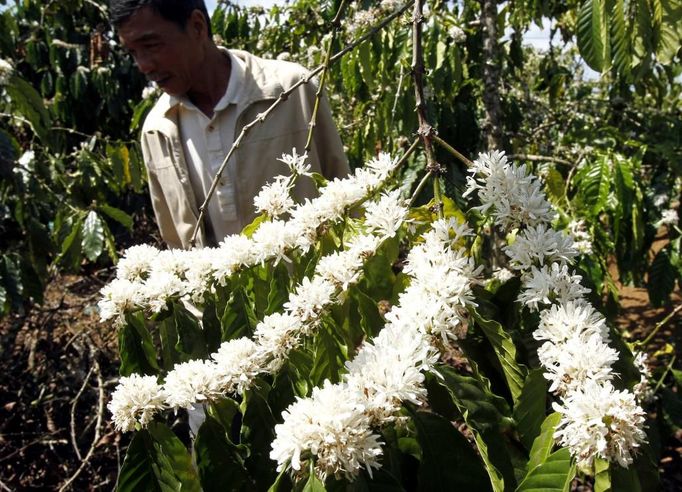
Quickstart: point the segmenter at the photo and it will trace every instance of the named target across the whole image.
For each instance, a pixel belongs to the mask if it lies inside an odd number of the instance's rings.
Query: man
[[[219,47],[213,42],[209,17],[203,0],[110,0],[110,15],[122,45],[130,52],[140,71],[165,91],[144,121],[141,140],[144,159],[147,168],[152,202],[162,238],[170,247],[188,248],[198,216],[198,207],[203,203],[218,168],[243,127],[267,109],[282,93],[305,75],[305,70],[298,65],[282,61],[262,59],[246,52]],[[286,167],[276,159],[294,148],[302,150],[305,145],[317,87],[310,83],[301,85],[264,121],[252,129],[230,160],[207,210],[207,219],[197,241],[197,246],[214,245],[226,235],[238,232],[255,217],[253,199],[263,185],[275,176],[286,172]],[[327,103],[324,99],[319,108],[309,159],[313,171],[330,178],[345,176],[349,171],[341,142],[331,117]],[[314,183],[302,177],[294,190],[296,199],[315,196]]]

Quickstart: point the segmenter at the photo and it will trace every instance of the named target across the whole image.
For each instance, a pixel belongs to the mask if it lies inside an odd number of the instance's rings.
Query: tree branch
[[[324,69],[324,64],[316,68],[286,90],[282,92],[278,98],[262,113],[254,120],[243,127],[241,132],[231,147],[218,170],[205,199],[199,209],[199,216],[195,225],[190,241],[190,246],[194,247],[196,243],[196,239],[207,209],[208,204],[215,191],[229,160],[250,130],[258,124],[263,122],[281,103],[300,86],[307,83],[316,75]],[[396,18],[401,15],[413,4],[414,0],[409,0],[406,4],[388,16],[365,34],[354,41],[330,58],[329,63],[333,63],[352,50],[373,36],[385,27]]]
[[[340,27],[340,20],[347,3],[347,0],[342,0],[337,12],[331,23],[332,31],[328,43],[325,58],[323,64],[322,72],[316,95],[313,111],[309,124],[309,129],[305,146],[305,151],[308,152],[311,146],[313,134],[316,123],[317,115],[322,94],[326,82],[331,56],[331,51],[337,34]]]
[[[424,147],[427,163],[426,168],[429,175],[433,176],[434,196],[438,212],[438,216],[442,218],[443,209],[439,177],[442,171],[441,167],[437,162],[435,158],[432,139],[435,132],[427,118],[423,76],[425,72],[422,41],[422,26],[424,19],[422,11],[423,7],[423,0],[417,0],[414,5],[412,27],[413,56],[412,63],[412,74],[414,82],[416,109],[419,124],[418,133]]]

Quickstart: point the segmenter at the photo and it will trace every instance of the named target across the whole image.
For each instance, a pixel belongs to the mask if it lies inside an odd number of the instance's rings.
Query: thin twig
[[[412,74],[414,82],[416,109],[419,125],[418,134],[422,141],[426,156],[426,169],[433,178],[434,196],[439,218],[443,218],[443,210],[439,176],[442,171],[441,166],[436,162],[433,146],[432,138],[435,132],[428,120],[427,115],[423,76],[425,71],[422,41],[422,26],[424,19],[422,11],[423,7],[423,0],[417,0],[414,4],[412,27],[413,56],[412,61]]]
[[[215,191],[229,160],[250,130],[258,124],[263,122],[282,102],[300,86],[309,82],[312,78],[323,70],[324,66],[322,64],[295,83],[288,89],[282,92],[278,98],[262,113],[261,113],[252,121],[244,126],[239,135],[232,145],[217,172],[209,190],[203,203],[199,209],[199,216],[195,225],[190,241],[190,246],[194,247],[196,243],[196,239],[207,209],[209,202]],[[388,16],[365,34],[360,37],[335,54],[329,61],[330,64],[335,62],[347,53],[369,39],[385,27],[392,21],[407,10],[415,0],[410,0],[399,9]]]
[[[658,323],[657,323],[655,327],[652,331],[645,339],[641,341],[635,342],[635,346],[646,346],[662,327],[679,312],[682,310],[682,304],[680,304],[662,320]]]
[[[391,124],[393,124],[398,103],[401,90],[402,90],[402,86],[404,78],[404,68],[402,63],[400,63],[400,69],[399,80],[391,112]]]
[[[305,146],[305,151],[308,152],[311,146],[314,129],[316,125],[317,115],[324,87],[326,83],[327,76],[330,63],[331,51],[335,40],[340,27],[340,20],[347,3],[347,0],[342,0],[335,16],[331,23],[332,29],[329,39],[325,56],[322,72],[317,90],[313,111],[309,124],[309,129]]]
[[[473,166],[473,162],[467,158],[453,147],[450,145],[437,135],[433,135],[433,140],[447,151],[457,158],[459,160],[468,167]]]
[[[519,160],[525,160],[535,162],[551,162],[569,166],[573,166],[574,163],[565,159],[560,158],[556,157],[539,155],[527,154],[513,154],[509,156],[510,159]]]
[[[104,414],[105,398],[104,383],[100,367],[93,349],[92,359],[93,357],[93,366],[98,382],[98,393],[99,393],[97,414],[94,435],[91,445],[85,457],[81,462],[81,464],[74,474],[59,488],[59,492],[62,492],[68,489],[89,463],[90,460],[100,440],[101,434],[101,426]]]
[[[676,359],[676,354],[672,356],[672,357],[661,377],[655,386],[652,394],[656,394],[662,385],[665,378],[672,368],[674,363]]]
[[[429,180],[432,176],[433,175],[432,171],[428,171],[425,175],[420,182],[414,192],[409,202],[410,209],[413,205],[416,199]]]
[[[77,443],[75,418],[76,414],[77,406],[79,400],[88,384],[90,378],[94,370],[94,364],[90,369],[85,378],[81,387],[75,396],[72,401],[70,415],[70,420],[71,442],[79,461],[83,459],[81,454]]]

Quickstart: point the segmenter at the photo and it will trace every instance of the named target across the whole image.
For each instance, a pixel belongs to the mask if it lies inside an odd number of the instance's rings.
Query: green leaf
[[[175,483],[167,484],[161,484],[157,475],[160,471],[155,465],[155,461],[153,457],[149,452],[146,444],[151,438],[145,429],[135,434],[127,450],[125,458],[119,474],[116,489],[117,492],[158,492],[170,490],[174,490]]]
[[[476,325],[480,327],[491,344],[497,356],[502,368],[508,386],[513,399],[517,402],[522,390],[527,371],[525,367],[519,365],[516,361],[516,346],[509,335],[497,321],[483,319],[475,310],[472,310]]]
[[[632,41],[631,37],[632,33],[625,14],[625,4],[624,0],[613,0],[612,3],[610,28],[611,44],[614,66],[619,73],[628,75],[631,71],[633,50]]]
[[[615,465],[610,468],[611,476],[612,490],[619,492],[642,492],[642,485],[637,471],[634,466],[631,466],[626,469],[620,466]]]
[[[550,199],[556,204],[561,202],[565,197],[565,179],[559,171],[554,168],[550,168],[545,178],[545,189]]]
[[[289,295],[289,273],[283,262],[280,262],[277,266],[273,268],[271,280],[269,286],[269,293],[267,299],[267,306],[265,310],[265,315],[269,315],[281,311],[284,305],[288,301]]]
[[[104,233],[102,220],[95,210],[91,210],[88,214],[83,224],[81,244],[82,246],[82,250],[89,261],[93,262],[102,254],[104,243]]]
[[[422,456],[418,480],[419,485],[418,490],[425,491],[436,491],[469,490],[482,491],[491,490],[489,480],[480,460],[465,437],[454,428],[453,424],[437,414],[423,411],[416,411],[408,406],[408,409],[417,429],[417,438],[421,447]]]
[[[255,486],[244,465],[240,454],[235,445],[228,440],[223,427],[211,417],[207,416],[205,421],[199,429],[194,445],[195,457],[203,491],[208,492],[217,492],[226,490],[229,485],[229,490],[252,490]]]
[[[132,217],[123,211],[107,204],[97,206],[98,210],[117,222],[124,226],[127,230],[132,231],[133,223]]]
[[[164,457],[168,462],[174,475],[178,481],[181,490],[191,492],[200,492],[201,489],[196,471],[192,463],[192,459],[184,445],[176,435],[164,424],[157,422],[153,422],[148,425],[149,434],[153,437],[154,446],[160,454],[162,453]]]
[[[317,477],[312,470],[311,466],[311,472],[305,485],[303,488],[303,492],[326,492],[326,489],[324,485]]]
[[[570,485],[575,475],[576,469],[572,461],[568,448],[562,448],[549,456],[545,461],[532,469],[519,485],[516,492],[568,492],[570,489]]]
[[[472,377],[460,375],[448,366],[439,365],[437,371],[443,378],[441,383],[447,388],[453,398],[455,404],[470,424],[481,430],[492,428],[496,429],[499,425],[509,424],[510,411],[507,402],[502,398],[494,394],[479,380]]]
[[[611,175],[610,162],[608,156],[600,156],[593,164],[588,166],[581,170],[577,184],[578,190],[578,196],[583,205],[587,207],[592,216],[596,216],[604,210],[608,198],[611,180]]]
[[[60,253],[55,260],[54,263],[58,263],[65,259],[70,259],[67,266],[74,268],[77,267],[80,262],[81,246],[81,241],[77,239],[81,236],[85,215],[79,211],[72,220],[70,231],[62,243]]]
[[[187,355],[191,359],[203,359],[208,355],[203,331],[196,317],[191,313],[180,303],[174,303],[173,308],[173,312],[178,340],[176,346],[176,350]]]
[[[221,343],[222,333],[220,319],[218,318],[216,304],[214,298],[211,298],[205,302],[203,310],[203,315],[201,320],[201,324],[206,344],[206,349],[208,353],[212,353],[218,350]]]
[[[227,341],[245,336],[251,335],[257,323],[255,315],[243,287],[239,286],[231,293],[230,298],[221,317],[222,337],[222,341]]]
[[[368,41],[360,45],[357,49],[357,56],[360,63],[360,72],[363,80],[369,89],[373,91],[375,72],[375,67],[372,63],[371,45]]]
[[[535,369],[530,371],[524,383],[522,391],[514,408],[514,419],[517,423],[517,427],[522,442],[527,449],[531,449],[536,438],[541,431],[541,427],[545,418],[546,400],[548,385],[547,381],[544,377],[542,369]]]
[[[120,376],[129,376],[134,373],[151,375],[159,373],[159,369],[156,358],[156,352],[150,335],[140,314],[126,315],[126,324],[119,330],[119,352],[121,360],[121,365],[119,370]]]
[[[585,61],[592,69],[600,72],[604,72],[609,68],[610,60],[610,47],[608,23],[608,14],[606,10],[606,4],[605,0],[585,0],[578,12],[577,27],[577,37],[578,47],[581,55]]]
[[[561,413],[555,412],[546,417],[542,424],[540,432],[533,442],[530,452],[528,464],[528,470],[531,471],[545,461],[549,457],[554,446],[554,432],[561,419]]]
[[[594,487],[594,492],[609,492],[613,490],[612,488],[610,472],[610,466],[609,462],[598,457],[594,462],[594,472],[595,476]],[[620,491],[612,491],[616,492]]]
[[[257,229],[260,227],[261,223],[268,221],[268,218],[266,214],[261,214],[254,219],[250,224],[246,225],[242,231],[243,235],[249,238],[251,238]]]
[[[292,488],[287,469],[285,468],[278,474],[277,478],[273,484],[269,487],[267,492],[289,492]]]
[[[319,328],[315,339],[314,364],[310,376],[311,380],[315,386],[319,386],[327,379],[334,383],[339,382],[347,357],[347,349],[340,338],[334,325],[326,319]]]
[[[380,313],[376,302],[355,285],[351,290],[351,294],[358,304],[358,311],[360,315],[360,324],[366,336],[373,337],[377,335],[385,323]]]
[[[657,57],[660,62],[665,65],[671,64],[675,56],[679,53],[682,42],[682,27],[680,27],[682,20],[682,3],[678,0],[661,0],[660,5],[662,9],[662,20],[660,28],[660,34],[659,43],[657,51]]]
[[[45,145],[49,145],[49,131],[51,124],[51,120],[42,98],[34,88],[25,80],[15,74],[10,79],[5,87],[7,93],[12,101],[14,111],[24,117],[30,123],[31,127],[36,135]]]
[[[270,388],[264,381],[258,381],[251,390],[247,391],[241,404],[241,410],[243,415],[241,433],[241,443],[247,445],[250,451],[250,455],[246,460],[245,464],[251,475],[256,481],[259,490],[266,489],[275,479],[275,468],[269,456],[271,444],[275,437],[274,429],[276,421],[268,404],[267,398]]]
[[[474,434],[475,441],[488,473],[494,492],[500,492],[513,489],[515,482],[514,472],[501,429],[510,425],[509,410],[507,403],[504,399],[495,395],[479,380],[466,376],[459,375],[451,368],[444,366],[439,366],[437,370],[443,377],[443,384],[448,388],[455,404],[464,418],[467,424]]]
[[[648,272],[647,289],[651,303],[655,306],[660,306],[668,301],[671,293],[673,291],[677,277],[677,271],[671,263],[667,249],[662,249],[656,255],[650,267]]]
[[[192,492],[200,492],[199,481],[191,461],[191,457],[180,440],[163,424],[152,422],[148,428],[137,433],[129,446],[118,480],[116,492],[172,492],[180,490]]]

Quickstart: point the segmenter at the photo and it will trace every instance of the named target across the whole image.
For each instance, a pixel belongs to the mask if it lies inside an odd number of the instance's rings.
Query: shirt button
[[[208,128],[209,132],[213,132],[215,130],[215,126],[213,125],[209,125]]]

